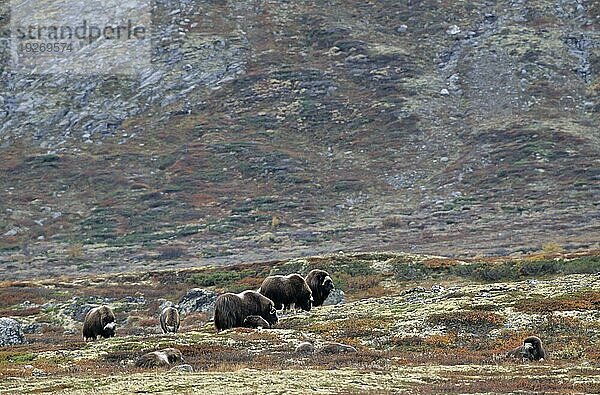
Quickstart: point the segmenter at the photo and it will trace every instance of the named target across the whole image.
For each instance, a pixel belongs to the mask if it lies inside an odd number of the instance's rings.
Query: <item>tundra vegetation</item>
[[[0,283],[0,314],[18,319],[26,330],[27,345],[0,348],[0,393],[48,393],[85,394],[92,389],[107,394],[170,391],[196,391],[238,393],[277,391],[300,394],[309,389],[327,393],[493,393],[504,392],[599,393],[600,385],[600,251],[584,253],[544,253],[517,258],[451,259],[442,257],[393,253],[355,253],[292,259],[278,262],[246,264],[235,267],[209,267],[33,281],[8,281]],[[316,267],[329,271],[337,288],[345,291],[347,303],[283,315],[273,329],[236,328],[217,333],[207,313],[190,313],[183,317],[179,334],[162,334],[156,313],[163,300],[179,300],[188,288],[197,287],[197,279],[224,279],[206,287],[222,293],[255,282],[252,277],[239,277],[240,271],[263,275],[296,272],[305,274]],[[112,305],[120,328],[116,337],[87,343],[81,339],[81,322],[75,318],[74,307],[94,302]],[[142,354],[166,348],[178,348],[195,372],[168,372],[168,368],[137,368],[134,363]],[[531,334],[542,338],[548,355],[544,362],[525,362],[504,356]],[[356,353],[296,353],[296,347],[307,340],[317,351],[335,341],[356,348]]]

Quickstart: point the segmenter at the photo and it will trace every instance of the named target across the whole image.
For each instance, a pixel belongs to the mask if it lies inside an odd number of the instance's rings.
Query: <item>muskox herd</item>
[[[240,293],[224,293],[216,299],[214,309],[214,324],[217,331],[238,327],[257,328],[271,328],[278,323],[277,310],[289,311],[299,308],[305,311],[310,311],[312,307],[321,306],[335,288],[332,278],[326,271],[314,269],[304,278],[298,274],[267,276],[257,291],[247,290]],[[116,322],[114,312],[108,306],[100,306],[90,310],[85,316],[83,328],[83,340],[96,340],[99,336],[106,338],[115,336]],[[522,345],[508,352],[506,357],[522,358],[523,360],[542,361],[547,357],[541,339],[535,336],[525,338]],[[144,354],[136,363],[137,367],[166,366],[176,362],[183,362],[183,356],[179,350],[170,348]],[[177,333],[180,326],[180,316],[176,307],[166,306],[158,316],[163,333]]]
[[[321,306],[330,293],[335,289],[332,278],[326,271],[314,269],[304,278],[298,274],[291,274],[286,276],[278,275],[268,276],[262,283],[258,291],[248,290],[237,294],[231,293],[226,293],[219,296],[215,303],[214,325],[218,331],[235,327],[264,328],[270,328],[278,323],[277,310],[290,310],[298,308],[309,312],[313,306]],[[107,306],[100,306],[90,310],[85,316],[83,328],[83,340],[96,340],[99,336],[105,338],[114,337],[116,328],[116,322],[114,312]],[[177,333],[180,326],[180,317],[177,308],[172,306],[167,306],[160,312],[159,321],[163,333]]]
[[[335,289],[332,278],[326,271],[314,269],[304,278],[298,274],[268,276],[262,283],[258,291],[248,290],[238,294],[228,293],[219,296],[215,303],[215,310],[214,323],[217,331],[238,327],[269,328],[277,324],[278,320],[277,310],[291,310],[299,308],[305,311],[310,311],[313,306],[321,306],[329,294]]]

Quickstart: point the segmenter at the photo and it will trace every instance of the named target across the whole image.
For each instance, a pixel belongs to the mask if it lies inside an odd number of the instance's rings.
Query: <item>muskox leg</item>
[[[288,314],[294,314],[296,311],[295,304],[293,303],[285,305],[282,311],[282,315],[283,313]]]

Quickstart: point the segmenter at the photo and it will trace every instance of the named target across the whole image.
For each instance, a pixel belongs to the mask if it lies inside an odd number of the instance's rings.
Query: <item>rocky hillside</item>
[[[173,393],[218,393],[231,394],[268,393],[386,394],[527,393],[582,394],[600,392],[600,254],[532,255],[519,259],[456,260],[439,257],[389,253],[356,253],[293,259],[275,264],[268,263],[227,267],[196,268],[46,280],[0,282],[0,315],[19,321],[27,343],[0,348],[0,394],[51,393],[74,394]],[[237,328],[216,333],[210,318],[214,292],[235,291],[256,287],[268,273],[305,273],[314,268],[328,269],[343,297],[308,312],[285,314],[273,330]],[[84,311],[101,302],[113,307],[117,321],[117,337],[86,343],[80,338]],[[187,367],[148,369],[134,367],[134,361],[145,352],[174,346],[182,351]],[[548,355],[542,363],[505,359],[505,353],[533,333],[543,339]],[[158,313],[167,300],[179,303],[183,318],[180,334],[159,335]],[[304,341],[313,344],[315,351],[298,349]],[[0,343],[5,339],[6,325],[0,320]]]
[[[450,1],[268,1],[240,2],[189,0],[174,2],[158,0],[152,4],[152,68],[136,76],[21,75],[10,70],[8,52],[9,1],[0,3],[0,152],[0,279],[81,272],[136,270],[140,268],[257,261],[326,252],[381,249],[466,256],[519,254],[540,250],[545,244],[566,250],[597,249],[600,238],[600,1],[588,0],[468,2]]]

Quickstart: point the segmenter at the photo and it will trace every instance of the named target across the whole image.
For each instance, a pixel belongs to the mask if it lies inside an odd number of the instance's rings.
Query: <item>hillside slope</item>
[[[79,272],[138,270],[143,267],[266,260],[342,250],[386,249],[465,256],[518,254],[538,250],[550,242],[571,250],[599,248],[600,233],[600,1],[509,1],[489,2],[407,1],[256,2],[196,1],[183,0],[177,3],[158,1],[153,14],[153,68],[138,76],[27,76],[11,73],[7,52],[3,51],[0,108],[0,279]],[[0,18],[1,37],[7,37],[7,18]],[[6,1],[0,7],[3,17],[10,14]]]

